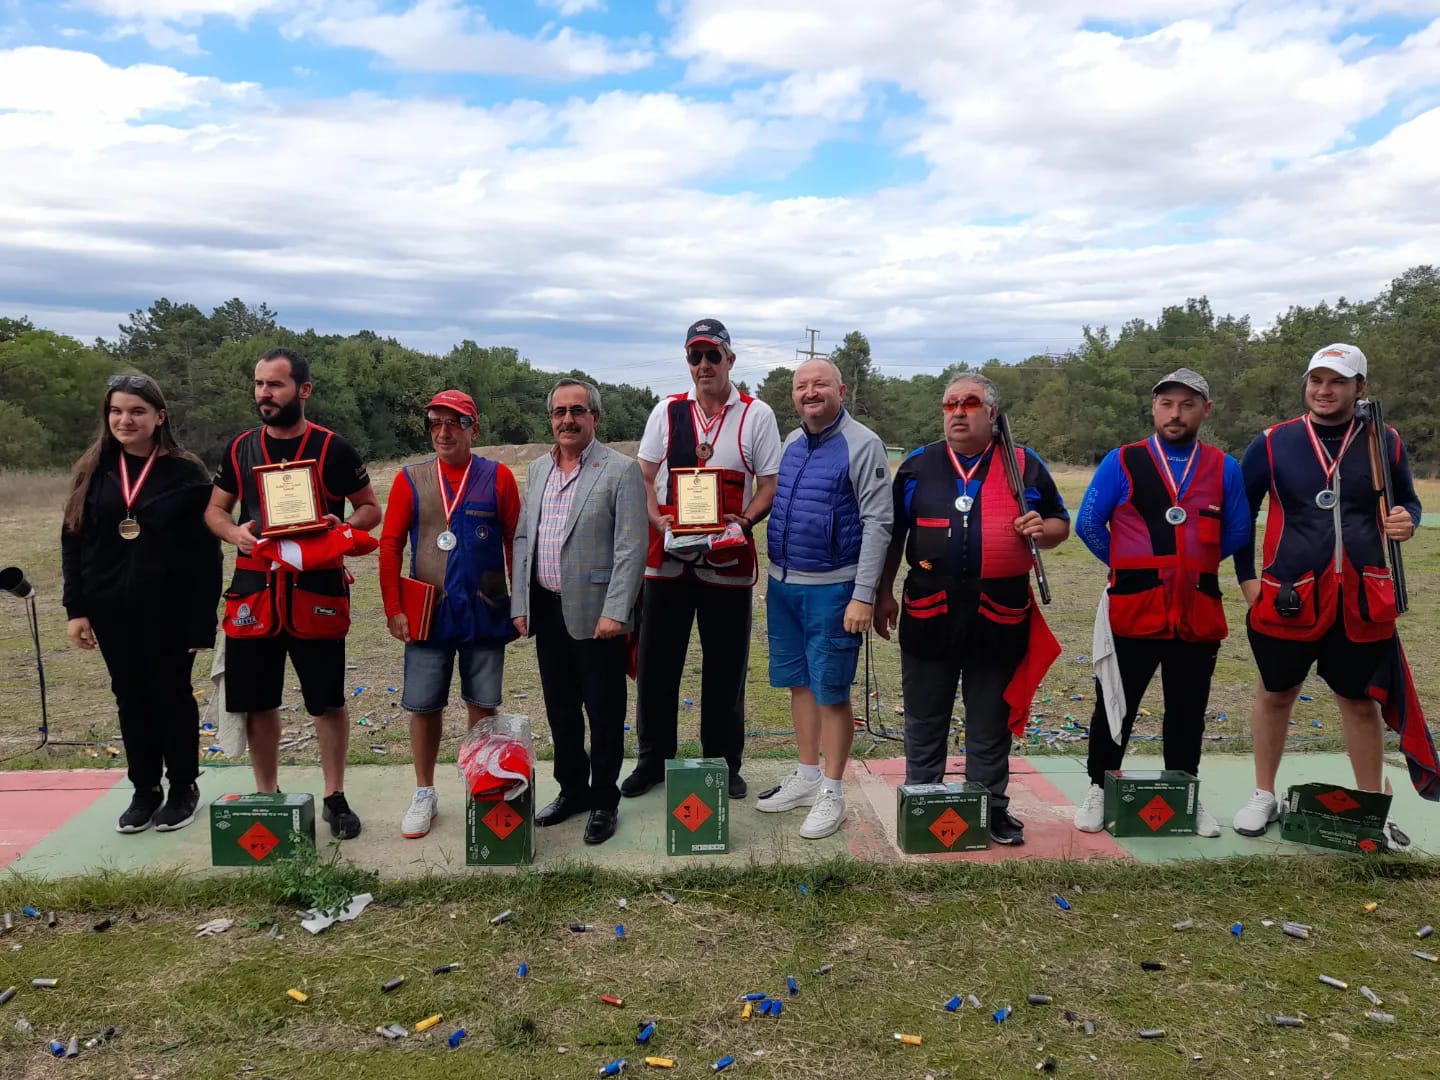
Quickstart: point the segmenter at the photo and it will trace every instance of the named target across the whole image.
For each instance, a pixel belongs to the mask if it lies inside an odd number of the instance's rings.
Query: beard
[[[298,397],[285,405],[271,405],[274,413],[267,417],[262,408],[257,405],[257,411],[263,423],[279,428],[291,427],[300,421],[303,415],[303,407]]]

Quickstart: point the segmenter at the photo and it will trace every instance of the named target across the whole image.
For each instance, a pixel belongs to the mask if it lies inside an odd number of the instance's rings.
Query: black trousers
[[[623,733],[627,699],[626,636],[608,639],[574,639],[565,626],[560,596],[542,587],[531,584],[529,625],[535,641],[543,694],[555,749],[554,775],[564,796],[592,809],[616,809],[620,796],[618,781],[623,758]],[[585,746],[585,717],[588,713],[590,728],[590,753]]]
[[[679,692],[693,625],[698,622],[702,655],[700,736],[703,756],[726,759],[732,777],[740,772],[745,736],[745,694],[752,620],[752,588],[706,585],[686,576],[673,580],[647,579],[644,585],[638,661],[637,700],[638,769],[663,772],[664,762],[677,756]]]
[[[1003,696],[1022,658],[1028,637],[1028,628],[997,625],[977,614],[970,617],[955,635],[957,647],[941,658],[923,658],[901,649],[901,667],[905,730],[906,783],[942,783],[957,686],[961,693],[965,718],[965,779],[984,785],[991,793],[991,809],[1008,809],[1009,756],[1013,738],[1008,724],[1010,709]]]
[[[194,784],[199,774],[199,713],[191,682],[194,657],[183,644],[157,637],[149,629],[133,619],[91,615],[91,621],[99,648],[109,672],[128,764],[128,777],[138,790],[158,787],[164,774],[173,788]]]
[[[1142,698],[1158,667],[1161,671],[1164,706],[1162,733],[1165,768],[1198,775],[1206,710],[1219,647],[1218,643],[1190,643],[1177,638],[1140,639],[1115,636],[1114,642],[1125,695],[1125,712],[1119,745],[1112,738],[1105,704],[1097,680],[1096,687],[1097,702],[1091,719],[1087,768],[1092,783],[1103,786],[1105,771],[1120,769]]]

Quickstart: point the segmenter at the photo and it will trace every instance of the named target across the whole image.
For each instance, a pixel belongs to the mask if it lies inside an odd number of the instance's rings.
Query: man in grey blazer
[[[644,576],[648,531],[645,485],[637,462],[606,447],[595,438],[600,416],[600,395],[593,383],[567,378],[555,383],[546,402],[556,446],[530,464],[514,544],[513,624],[522,638],[534,634],[543,693],[555,748],[554,775],[561,788],[558,797],[536,814],[536,826],[551,826],[588,809],[584,842],[598,845],[612,836],[616,828],[627,692],[628,641]],[[590,723],[590,754],[586,756],[584,708]]]

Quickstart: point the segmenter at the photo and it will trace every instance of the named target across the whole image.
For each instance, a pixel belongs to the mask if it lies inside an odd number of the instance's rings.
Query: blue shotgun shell
[[[524,977],[528,975],[528,963],[524,962],[521,962],[518,968],[517,973],[518,977]]]
[[[655,1028],[654,1022],[645,1025],[638,1034],[636,1040],[638,1044],[646,1044],[654,1034]]]
[[[1071,910],[1071,906],[1062,895],[1056,894],[1054,898],[1055,903],[1063,910]]]
[[[1243,923],[1236,921],[1238,922],[1233,923],[1230,929],[1231,936],[1240,937],[1243,933]]]
[[[625,928],[623,924],[617,924],[615,931],[615,935],[617,939],[625,937]]]
[[[771,1001],[770,1016],[777,1018],[781,1015],[783,1008],[783,1002],[777,999]]]
[[[40,914],[39,910],[28,904],[27,904],[22,907],[22,912],[26,917],[33,918],[37,918]]]
[[[798,992],[798,985],[794,976],[787,976],[787,988],[790,995],[796,995]]]
[[[717,1072],[724,1070],[734,1063],[734,1056],[726,1055],[712,1064],[712,1071]]]
[[[447,1041],[449,1048],[454,1049],[458,1047],[467,1034],[466,1029],[462,1028],[457,1029],[449,1036]]]
[[[1003,1023],[1008,1017],[1011,1014],[1012,1010],[1008,1005],[997,1010],[992,1014],[992,1018],[995,1023]]]
[[[602,1077],[612,1077],[617,1076],[626,1069],[626,1063],[625,1059],[615,1059],[600,1069],[598,1075]]]
[[[744,995],[743,1000],[753,1002],[757,1002],[766,1000],[768,995],[762,992],[752,992]]]
[[[954,1012],[958,1010],[962,1002],[960,995],[955,995],[946,1002],[944,1006],[945,1010],[949,1012]]]

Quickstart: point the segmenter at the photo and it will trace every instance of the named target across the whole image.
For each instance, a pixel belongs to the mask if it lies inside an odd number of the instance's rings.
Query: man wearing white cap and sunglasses
[[[1261,679],[1252,714],[1257,789],[1233,818],[1236,832],[1259,837],[1278,816],[1276,780],[1293,706],[1312,665],[1334,694],[1358,789],[1381,790],[1384,723],[1379,699],[1389,697],[1382,685],[1395,663],[1405,666],[1396,635],[1396,595],[1385,553],[1385,540],[1408,541],[1419,521],[1421,510],[1403,443],[1393,428],[1385,427],[1382,444],[1393,476],[1394,503],[1383,517],[1367,450],[1368,427],[1356,408],[1366,389],[1367,357],[1352,344],[1333,344],[1318,350],[1309,361],[1304,384],[1305,414],[1271,427],[1255,438],[1243,457],[1242,468],[1253,513],[1270,496],[1260,573],[1255,571],[1253,544],[1236,554],[1236,571],[1248,605],[1248,635]],[[1407,849],[1410,840],[1389,820],[1384,830],[1391,850]]]

